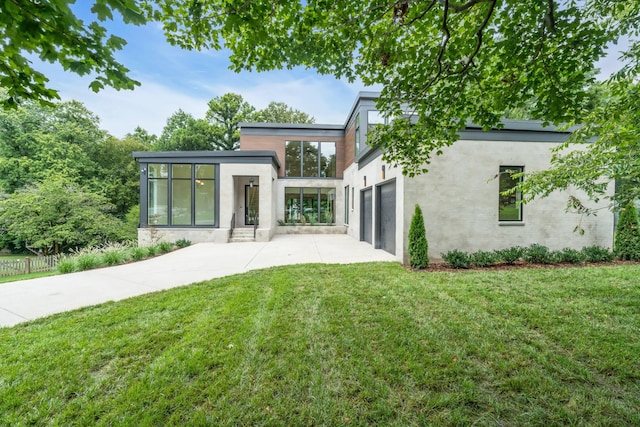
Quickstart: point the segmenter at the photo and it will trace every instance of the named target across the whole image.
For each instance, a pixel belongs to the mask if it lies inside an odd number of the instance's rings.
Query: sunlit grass
[[[380,263],[342,266],[307,265],[272,268],[94,307],[0,330],[0,425],[33,424],[80,425],[451,425],[640,425],[640,266],[449,273],[412,273],[395,264]]]

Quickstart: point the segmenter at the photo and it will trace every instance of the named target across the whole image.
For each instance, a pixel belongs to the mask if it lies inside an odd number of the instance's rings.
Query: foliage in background
[[[408,238],[408,247],[409,265],[415,269],[422,269],[427,267],[429,263],[428,248],[428,244],[422,211],[419,205],[416,204],[409,231]]]
[[[197,119],[180,109],[168,118],[165,126],[159,139],[153,145],[155,151],[185,151],[214,150],[213,142],[215,135],[214,129],[208,121],[204,119]]]
[[[233,93],[227,93],[223,95],[212,99],[208,103],[208,110],[206,114],[206,118],[211,124],[213,131],[213,148],[217,150],[235,150],[239,148],[240,132],[239,127],[239,123],[250,119],[255,112],[255,108],[245,101],[241,95]]]
[[[624,260],[629,260],[640,261],[640,227],[637,210],[634,203],[630,201],[625,207],[621,209],[616,229],[614,240],[614,252],[617,257]]]
[[[265,109],[256,111],[251,117],[249,121],[260,123],[302,123],[311,124],[315,123],[315,119],[311,116],[299,110],[293,108],[282,102],[271,101]]]
[[[43,183],[34,185],[12,194],[0,202],[0,230],[21,241],[32,248],[42,250],[45,255],[62,253],[73,247],[97,244],[106,240],[117,240],[121,238],[122,221],[109,214],[114,207],[101,195],[87,192],[76,184],[65,179],[53,177]]]

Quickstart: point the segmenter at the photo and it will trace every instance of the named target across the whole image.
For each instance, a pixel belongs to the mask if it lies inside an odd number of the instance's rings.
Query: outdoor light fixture
[[[367,182],[366,177],[365,175],[363,178],[364,184],[363,182],[363,187],[366,187],[367,186]]]
[[[385,178],[385,165],[382,165],[382,180],[386,179]]]

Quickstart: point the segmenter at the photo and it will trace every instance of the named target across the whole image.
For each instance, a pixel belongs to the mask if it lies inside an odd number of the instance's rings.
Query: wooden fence
[[[21,260],[0,260],[0,277],[14,276],[33,273],[50,271],[57,268],[59,257],[57,256],[41,256],[39,257],[27,257]]]

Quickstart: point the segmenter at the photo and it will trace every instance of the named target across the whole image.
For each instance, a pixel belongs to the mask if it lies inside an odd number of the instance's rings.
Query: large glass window
[[[517,191],[506,194],[503,193],[513,189],[521,181],[521,177],[515,177],[512,175],[521,173],[524,171],[524,167],[520,166],[501,166],[499,172],[499,221],[523,221],[522,206],[521,202],[522,198],[521,192]]]
[[[191,184],[191,170],[192,168],[190,164],[172,164],[172,183],[171,192],[172,196],[171,221],[172,225],[191,225],[191,203],[192,199]]]
[[[285,149],[285,175],[289,177],[336,177],[336,142],[291,141],[287,141]]]
[[[215,165],[189,164],[148,164],[148,225],[201,226],[206,225],[215,226]]]
[[[358,155],[360,151],[360,114],[358,113],[355,118],[355,154]]]
[[[149,225],[168,225],[168,173],[169,169],[167,164],[148,164],[148,171],[148,221]]]
[[[285,187],[285,222],[290,223],[317,224],[335,224],[335,206],[336,192],[335,188]]]
[[[195,188],[195,225],[215,225],[215,165],[196,165]]]

